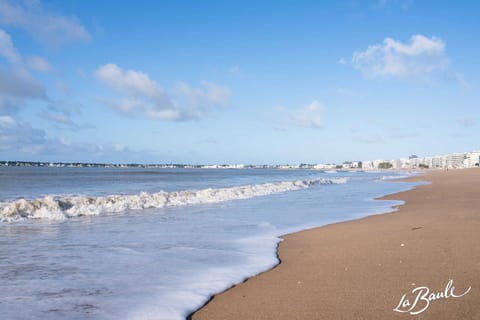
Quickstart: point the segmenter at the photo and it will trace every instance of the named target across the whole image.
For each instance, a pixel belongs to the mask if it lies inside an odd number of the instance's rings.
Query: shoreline
[[[395,200],[399,200],[403,202],[402,204],[390,206],[391,211],[376,213],[349,220],[334,222],[289,233],[278,236],[281,240],[277,245],[275,249],[275,253],[278,263],[272,267],[253,276],[245,278],[244,280],[231,286],[220,292],[213,295],[200,307],[189,314],[186,318],[186,320],[194,320],[196,319],[195,315],[201,310],[211,303],[216,297],[236,288],[238,286],[244,284],[248,281],[271,271],[277,268],[283,263],[279,252],[281,244],[285,242],[285,237],[312,230],[324,228],[330,226],[363,219],[367,218],[371,216],[391,214],[392,213],[398,212],[401,206],[405,205],[405,201],[398,199],[392,199]],[[408,177],[391,180],[394,182],[424,182],[431,183],[422,179],[428,172],[415,172],[418,174]],[[412,191],[419,186],[413,186],[410,190],[391,193],[370,199],[374,201],[381,200],[391,200],[385,198],[402,192]],[[403,170],[411,174],[412,170]],[[351,169],[343,171],[356,171]],[[389,171],[389,170],[380,169],[380,170]],[[439,172],[439,170],[435,170],[434,172]]]
[[[410,227],[410,232],[422,233],[424,226],[414,217],[405,217],[416,203],[414,198],[425,197],[424,202],[429,202],[424,189],[445,187],[445,180],[452,179],[461,187],[463,181],[458,181],[458,176],[471,178],[465,183],[480,183],[480,169],[447,170],[423,171],[424,174],[404,179],[401,181],[425,181],[430,183],[413,187],[409,190],[379,197],[374,200],[400,200],[405,203],[391,207],[397,210],[317,227],[281,236],[283,241],[278,244],[276,252],[279,263],[272,268],[231,287],[213,296],[201,307],[189,315],[186,319],[310,319],[314,318],[335,319],[378,319],[411,317],[406,308],[399,307],[395,313],[393,301],[401,302],[402,294],[410,294],[415,284],[428,286],[428,281],[422,281],[421,276],[415,283],[405,270],[418,268],[423,275],[430,264],[415,262],[411,254],[398,253],[402,259],[395,259],[391,252],[378,250],[374,251],[376,257],[368,256],[371,251],[363,249],[354,242],[359,238],[350,239],[352,235],[359,235],[355,228],[360,228],[361,234],[367,237],[367,243],[370,234],[378,230],[377,225],[393,224],[391,220],[410,220],[402,223],[421,224]],[[360,294],[362,290],[353,290],[348,286],[365,289],[367,297],[370,290],[373,294],[374,313],[368,311],[368,304],[355,302],[346,305],[345,299]],[[382,271],[388,268],[398,271],[397,276],[383,276],[386,281],[396,285],[382,293],[370,284],[382,278]],[[416,316],[422,319],[440,319],[439,315],[444,316],[446,311],[438,301],[438,306],[429,307]],[[474,291],[458,300],[445,301],[442,305],[450,305],[454,303],[471,305],[479,295]],[[432,292],[439,291],[448,282],[449,278],[426,276],[431,282]],[[478,266],[470,271],[461,271],[459,277],[449,277],[468,280],[472,283],[480,275]],[[470,319],[466,314],[474,314],[480,317],[480,308],[469,308],[463,313],[454,308],[453,317]],[[480,200],[474,203],[470,203],[476,195],[469,193],[469,208],[480,205]],[[381,260],[386,258],[387,264],[372,264],[363,260]],[[405,239],[398,247],[389,251],[406,251]],[[467,280],[452,284],[460,290],[468,284]],[[334,298],[325,292],[342,292],[341,297]],[[414,252],[413,256],[432,255],[427,252]],[[386,249],[380,245],[373,243],[375,249]],[[328,266],[327,260],[333,256],[335,260]],[[372,267],[381,274],[372,275]],[[314,248],[315,243],[326,250]],[[480,257],[474,261],[480,265]],[[310,264],[300,265],[302,260]],[[475,275],[468,278],[464,273]],[[319,239],[328,241],[317,243]],[[349,280],[341,279],[346,275]],[[473,246],[466,250],[475,250]],[[383,239],[375,237],[374,241]],[[412,307],[411,312],[417,311]],[[382,235],[387,235],[383,230]]]
[[[262,274],[270,272],[278,267],[282,264],[282,260],[279,251],[281,244],[285,241],[285,237],[312,230],[324,228],[330,226],[363,219],[367,218],[371,216],[391,214],[392,213],[398,212],[401,206],[405,205],[405,201],[398,199],[392,199],[403,201],[403,204],[395,205],[389,207],[393,210],[387,212],[375,213],[350,220],[335,222],[285,234],[278,236],[282,240],[277,245],[275,251],[276,257],[278,261],[276,265],[253,276],[245,278],[244,280],[236,284],[235,284],[220,292],[211,296],[202,306],[189,314],[186,318],[186,320],[195,320],[195,314],[207,306],[216,297],[236,288],[236,287],[245,283],[250,280],[262,275]],[[416,172],[420,174],[409,177],[396,179],[392,181],[403,182],[424,182],[431,183],[420,178],[425,176],[427,172]],[[385,198],[402,192],[412,191],[419,186],[413,186],[412,189],[406,191],[396,192],[373,198],[372,201],[383,200],[390,200]],[[411,173],[411,170],[405,170],[403,171]],[[351,169],[343,171],[356,171]],[[389,170],[379,169],[380,170],[388,171]],[[340,169],[335,171],[341,171]],[[435,172],[439,172],[437,169]]]

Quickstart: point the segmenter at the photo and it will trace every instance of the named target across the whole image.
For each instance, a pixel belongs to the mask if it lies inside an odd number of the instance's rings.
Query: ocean
[[[379,201],[372,198],[409,189],[416,184],[397,181],[406,174],[392,171],[383,172],[253,169],[169,169],[113,168],[0,167],[0,319],[184,319],[207,301],[211,296],[278,264],[276,248],[283,234],[393,210],[398,201]]]

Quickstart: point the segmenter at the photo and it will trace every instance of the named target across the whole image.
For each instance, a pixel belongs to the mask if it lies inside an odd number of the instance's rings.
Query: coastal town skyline
[[[399,158],[407,154],[448,154],[460,150],[474,150],[480,147],[476,138],[480,119],[479,64],[480,46],[468,35],[480,28],[477,15],[480,4],[471,1],[461,7],[448,2],[401,0],[270,2],[244,1],[236,3],[218,1],[194,2],[137,2],[133,11],[130,4],[116,1],[89,2],[79,1],[20,1],[0,0],[0,159],[49,162],[146,163],[336,163],[349,159]]]
[[[390,169],[396,170],[407,169],[455,169],[474,168],[480,166],[480,151],[471,151],[469,152],[459,152],[450,154],[431,156],[421,156],[413,155],[396,159],[383,159],[356,161],[345,161],[338,163],[310,163],[288,164],[191,164],[159,163],[155,164],[151,163],[95,163],[73,162],[69,163],[63,162],[13,161],[0,161],[0,166],[23,166],[46,167],[94,167],[117,168],[156,168],[171,169],[175,168],[188,169],[314,169],[318,170],[355,169],[367,170]]]

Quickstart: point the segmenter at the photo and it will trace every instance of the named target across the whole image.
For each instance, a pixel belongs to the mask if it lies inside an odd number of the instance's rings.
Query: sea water
[[[276,248],[283,234],[388,211],[401,202],[372,200],[376,197],[413,188],[414,184],[396,181],[405,173],[320,171],[315,170],[225,169],[68,168],[0,167],[0,319],[183,319],[206,302],[212,295],[278,264]]]

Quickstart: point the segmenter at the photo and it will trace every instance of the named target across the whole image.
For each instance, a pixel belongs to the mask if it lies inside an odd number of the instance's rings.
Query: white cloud
[[[59,100],[49,100],[46,108],[39,113],[39,116],[47,120],[48,120],[56,126],[56,128],[63,129],[77,130],[84,129],[90,129],[95,127],[94,125],[87,123],[79,124],[75,119],[76,116],[81,114],[83,106],[80,104],[75,103],[69,100],[57,99]]]
[[[115,144],[114,146],[113,144],[113,149],[118,152],[124,152],[128,150],[128,148],[123,144]]]
[[[95,72],[95,76],[100,80],[111,87],[120,91],[124,91],[130,94],[144,96],[157,100],[162,100],[166,98],[162,88],[145,73],[133,70],[124,70],[114,64],[107,64],[99,67]]]
[[[23,64],[22,58],[20,54],[13,44],[11,37],[8,33],[0,28],[0,56],[3,56],[8,62],[9,66],[0,68],[0,115],[3,114],[15,113],[19,107],[23,106],[28,99],[34,99],[47,100],[47,95],[45,89],[42,85],[33,78]]]
[[[15,113],[22,107],[25,101],[22,99],[8,97],[2,94],[0,94],[0,115],[14,114]]]
[[[304,127],[314,129],[319,129],[323,128],[323,112],[324,108],[322,104],[316,100],[302,108],[290,109],[281,106],[277,106],[274,108],[274,112],[266,114],[268,122],[272,124],[275,130],[280,131],[286,131],[294,127]]]
[[[230,98],[230,89],[227,87],[222,87],[206,81],[201,81],[201,88],[195,88],[183,82],[179,82],[173,89],[174,101],[176,105],[183,109],[185,115],[190,118],[199,118],[208,113],[211,106],[223,106],[227,104]]]
[[[161,87],[145,73],[133,70],[125,70],[114,64],[107,64],[99,67],[94,73],[97,79],[112,88],[122,93],[128,95],[118,100],[114,101],[107,99],[99,98],[100,102],[123,113],[131,113],[135,111],[140,110],[147,114],[156,114],[158,118],[163,119],[161,116],[163,111],[175,109],[173,104],[165,94]],[[171,120],[169,116],[165,120]]]
[[[44,58],[37,56],[31,56],[26,58],[26,63],[29,68],[35,71],[42,72],[46,72],[46,73],[54,71],[53,67]]]
[[[52,121],[67,125],[71,125],[72,124],[72,120],[68,116],[63,114],[45,113],[45,117]]]
[[[411,78],[422,78],[435,72],[445,70],[448,62],[445,52],[446,45],[441,39],[434,37],[428,38],[422,35],[413,35],[408,44],[403,43],[390,38],[385,38],[382,44],[377,44],[369,46],[365,51],[358,51],[354,52],[351,62],[352,66],[363,73],[367,78],[386,77]]]
[[[4,70],[0,69],[0,95],[4,97],[17,98],[22,99],[26,98],[39,99],[46,99],[46,93],[44,87],[31,77],[29,73],[23,69],[15,70]]]
[[[14,46],[11,39],[10,35],[4,31],[5,30],[0,29],[0,55],[7,59],[9,62],[14,64],[20,62],[21,59],[19,54],[17,50]]]
[[[118,100],[114,100],[103,98],[97,98],[101,103],[107,106],[115,109],[125,114],[131,114],[140,113],[154,119],[181,121],[198,119],[206,115],[213,106],[225,105],[228,101],[230,96],[230,90],[225,87],[221,87],[209,82],[201,82],[202,88],[194,88],[186,83],[180,82],[172,89],[172,99],[165,93],[162,87],[147,74],[143,72],[132,70],[125,70],[114,64],[106,64],[98,68],[94,73],[95,77],[103,83],[126,96]]]
[[[113,100],[99,97],[97,100],[104,105],[114,109],[122,113],[129,114],[134,112],[138,110],[143,110],[147,109],[147,102],[141,99],[134,97],[124,97],[118,100]]]
[[[74,113],[80,113],[80,106],[72,103],[60,100],[50,100],[47,95],[43,86],[33,79],[26,69],[20,68],[12,68],[13,70],[0,70],[0,123],[3,127],[0,138],[4,145],[1,149],[5,149],[5,144],[12,146],[16,140],[18,142],[28,142],[30,138],[33,139],[33,135],[40,132],[32,129],[31,126],[15,122],[9,115],[16,114],[20,108],[24,107],[28,101],[35,100],[39,100],[47,103],[46,108],[51,111],[43,110],[39,115],[55,124],[59,128],[79,130],[77,129],[91,128],[92,126],[87,124],[79,125],[74,121],[70,115]],[[10,123],[9,130],[5,126]],[[19,137],[14,137],[17,133]],[[28,138],[31,133],[32,137]]]
[[[54,68],[43,58],[39,56],[30,56],[24,59],[14,45],[10,35],[6,32],[0,28],[0,56],[2,56],[8,61],[10,65],[17,69],[25,69],[27,68],[35,71],[44,72],[53,72]],[[23,71],[26,72],[26,70]]]
[[[54,72],[53,68],[44,58],[37,56],[32,56],[23,58],[15,47],[9,34],[0,28],[0,55],[6,58],[8,65],[0,68],[0,104],[1,130],[0,134],[1,144],[0,149],[12,149],[16,143],[20,144],[19,147],[31,148],[31,141],[37,141],[46,134],[43,130],[33,129],[29,124],[17,123],[10,115],[14,114],[29,101],[34,100],[40,100],[49,104],[45,107],[51,111],[43,110],[40,114],[40,116],[54,123],[57,127],[73,129],[89,128],[92,125],[79,125],[72,120],[70,114],[74,112],[79,113],[79,107],[71,103],[60,100],[52,101],[48,97],[44,86],[33,78],[29,70],[33,70],[41,72]],[[0,0],[0,12],[6,3]]]
[[[35,128],[29,123],[17,121],[13,117],[7,116],[0,116],[0,157],[9,158],[27,155],[34,155],[36,160],[43,158],[55,161],[63,161],[62,158],[68,161],[77,161],[82,158],[90,161],[114,159],[122,159],[125,157],[136,157],[136,152],[131,150],[126,146],[121,144],[101,143],[73,143],[67,138],[63,137],[60,139],[51,139],[47,137],[46,132],[42,129]]]
[[[82,41],[88,41],[90,36],[86,29],[80,23],[76,17],[69,17],[54,13],[46,12],[43,8],[41,2],[37,0],[11,1],[4,0],[0,0],[0,25],[19,27],[24,29],[28,32],[35,38],[45,44],[54,46],[66,43]]]
[[[36,146],[43,144],[45,141],[45,133],[43,130],[35,129],[28,124],[19,123],[9,116],[0,116],[0,151],[8,151],[13,149],[20,150],[23,152],[30,152],[36,150]]]
[[[189,120],[189,118],[187,118],[183,117],[181,113],[177,110],[149,110],[148,109],[147,114],[150,118],[164,120],[174,120],[172,121],[179,120]]]
[[[66,83],[63,81],[57,81],[55,84],[55,89],[60,93],[65,96],[71,96],[72,92],[72,88]]]
[[[315,100],[304,108],[299,110],[297,110],[291,113],[291,117],[297,124],[301,126],[308,127],[316,129],[319,129],[323,127],[323,107],[321,103]]]
[[[54,112],[44,110],[38,115],[43,118],[53,123],[57,128],[62,129],[74,130],[75,131],[83,129],[90,129],[95,128],[92,124],[79,124],[75,121],[74,121],[70,115],[64,113]]]
[[[9,116],[0,116],[0,127],[4,128],[8,128],[12,127],[16,125],[16,123],[15,119]]]
[[[67,100],[60,99],[58,100],[49,100],[49,103],[47,107],[48,109],[57,113],[60,113],[65,115],[80,114],[83,107],[81,104],[78,104],[67,99]]]

